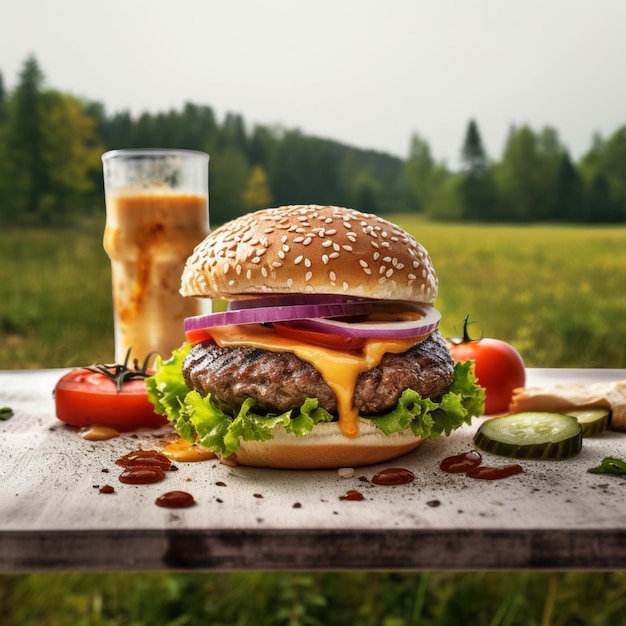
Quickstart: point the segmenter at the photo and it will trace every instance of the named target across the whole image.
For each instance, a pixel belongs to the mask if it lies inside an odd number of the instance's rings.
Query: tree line
[[[511,126],[500,160],[491,158],[484,147],[477,121],[470,119],[460,143],[460,168],[452,169],[444,162],[436,162],[427,141],[416,133],[410,138],[407,157],[403,159],[378,151],[355,148],[336,141],[309,136],[299,130],[258,124],[249,130],[241,114],[228,113],[219,121],[211,106],[186,103],[180,110],[132,115],[127,111],[109,114],[100,102],[88,101],[49,87],[37,59],[31,55],[24,63],[14,88],[8,91],[0,72],[0,221],[9,222],[46,223],[68,220],[84,212],[103,209],[101,154],[109,149],[158,147],[195,149],[210,153],[210,219],[215,224],[256,209],[274,205],[298,203],[340,204],[379,214],[394,212],[419,213],[433,220],[512,222],[550,221],[557,222],[614,223],[626,222],[626,124],[607,139],[596,135],[589,150],[575,163],[553,127],[535,131],[527,125]]]

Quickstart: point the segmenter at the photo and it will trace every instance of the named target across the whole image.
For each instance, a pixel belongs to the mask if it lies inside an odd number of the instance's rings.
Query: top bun
[[[438,281],[428,253],[411,235],[398,226],[377,216],[342,207],[310,205],[293,205],[261,210],[232,220],[214,231],[199,244],[187,261],[182,276],[181,294],[185,296],[202,296],[229,300],[257,295],[294,293],[333,294],[380,299],[404,300],[432,304],[437,294]]]

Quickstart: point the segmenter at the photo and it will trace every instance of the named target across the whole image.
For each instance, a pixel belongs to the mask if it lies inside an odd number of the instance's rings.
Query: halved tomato
[[[312,330],[307,328],[303,328],[296,322],[288,322],[274,323],[273,326],[277,334],[300,341],[338,350],[342,350],[355,351],[360,349],[365,345],[366,339],[362,338],[352,337]]]
[[[118,393],[116,382],[101,373],[78,367],[63,375],[55,387],[54,394],[56,413],[59,420],[76,427],[97,426],[106,426],[121,432],[133,431],[143,427],[156,428],[169,423],[165,417],[154,412],[154,408],[148,398],[144,379],[126,380]]]

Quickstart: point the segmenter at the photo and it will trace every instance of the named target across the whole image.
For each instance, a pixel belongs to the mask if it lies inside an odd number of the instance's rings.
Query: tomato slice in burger
[[[297,322],[292,322],[274,323],[273,326],[277,334],[292,339],[337,350],[346,350],[355,351],[360,349],[365,345],[366,339],[357,337],[344,336],[326,332],[322,332],[304,328]]]
[[[208,330],[204,329],[196,329],[194,330],[189,330],[185,331],[186,340],[192,344],[202,343],[208,340],[211,340],[212,338]]]
[[[154,408],[148,398],[144,379],[126,380],[118,393],[116,382],[101,373],[83,368],[78,368],[70,371],[59,380],[54,391],[56,414],[61,421],[76,427],[103,426],[122,432],[134,431],[142,427],[156,428],[169,423],[165,417],[154,412]]]

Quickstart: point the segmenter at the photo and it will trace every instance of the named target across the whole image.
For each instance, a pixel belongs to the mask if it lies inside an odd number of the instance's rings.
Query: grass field
[[[440,294],[435,304],[443,314],[441,329],[445,335],[460,334],[464,317],[470,314],[472,334],[498,337],[514,344],[529,367],[621,367],[626,366],[626,227],[600,228],[583,227],[446,225],[424,222],[398,215],[394,219],[414,234],[428,248],[440,279]],[[103,221],[94,218],[79,227],[47,230],[6,228],[0,232],[0,368],[34,368],[71,366],[112,360],[113,340],[109,261],[102,247]]]
[[[85,574],[0,576],[0,624],[19,626],[141,626],[250,625],[448,626],[470,624],[493,626],[612,626],[624,623],[626,612],[626,573],[430,573],[344,572],[340,573]],[[436,304],[443,314],[442,330],[446,335],[459,334],[465,314],[472,316],[474,334],[498,337],[514,343],[530,367],[626,367],[626,228],[464,226],[433,224],[398,215],[395,220],[412,232],[429,249],[440,278],[440,295]],[[103,222],[94,218],[79,227],[49,230],[4,228],[0,233],[0,369],[59,367],[111,360],[113,351],[109,263],[101,245]]]

